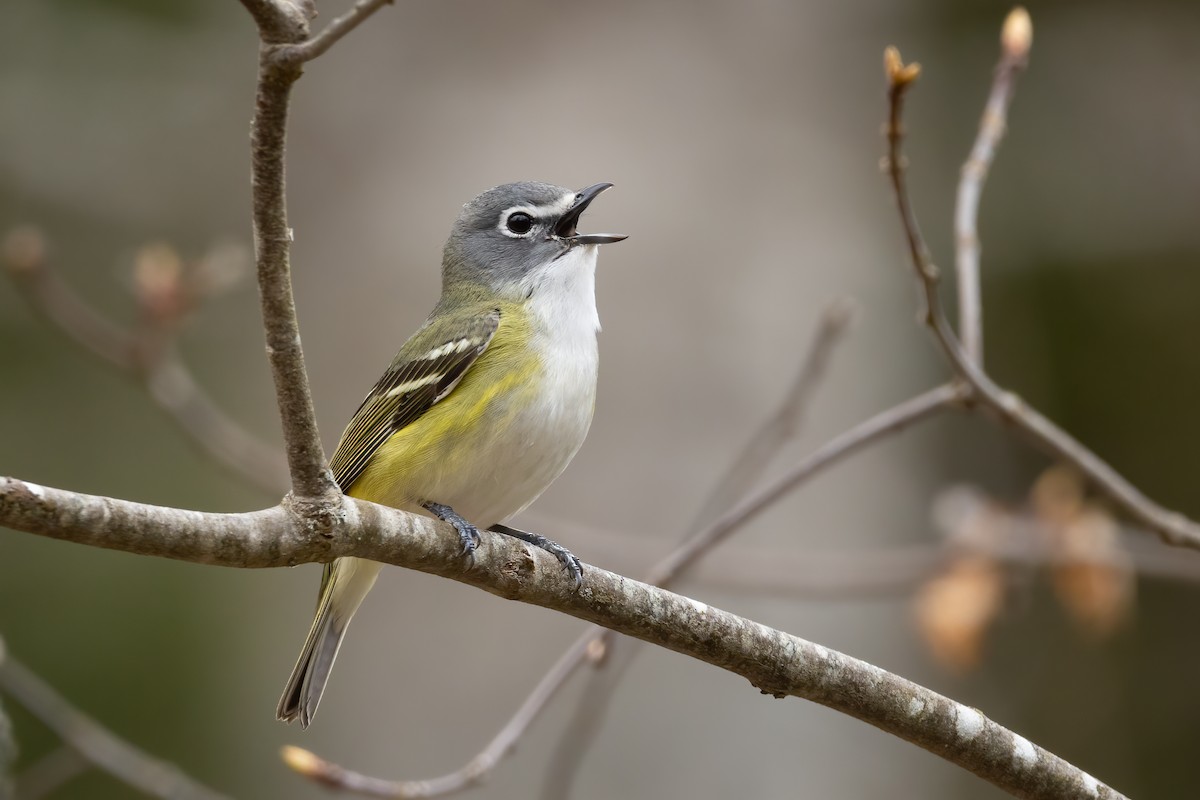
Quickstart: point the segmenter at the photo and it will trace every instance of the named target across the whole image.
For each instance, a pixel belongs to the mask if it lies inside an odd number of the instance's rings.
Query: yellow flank
[[[536,349],[527,345],[534,332],[528,314],[517,304],[499,303],[502,319],[491,342],[448,396],[381,444],[347,494],[352,496],[414,511],[421,502],[430,501],[453,505],[456,499],[445,493],[457,494],[455,483],[475,479],[481,455],[494,451],[496,432],[508,430],[511,416],[528,406],[528,396],[535,391],[539,371],[543,368]],[[503,465],[494,466],[503,472]]]

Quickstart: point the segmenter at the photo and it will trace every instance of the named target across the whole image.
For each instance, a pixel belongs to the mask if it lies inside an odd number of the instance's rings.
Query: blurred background
[[[812,406],[802,440],[783,453],[782,466],[843,429],[942,380],[947,372],[915,316],[916,295],[888,188],[879,170],[884,99],[881,52],[890,43],[925,69],[908,107],[912,192],[939,264],[952,266],[954,188],[985,99],[1007,3],[621,0],[607,3],[405,0],[385,10],[309,67],[294,91],[287,167],[295,288],[320,424],[327,446],[438,293],[440,247],[459,206],[486,187],[515,179],[616,184],[586,215],[586,229],[624,231],[630,240],[603,252],[598,275],[602,372],[593,433],[571,468],[518,523],[555,535],[586,561],[633,575],[671,549],[743,443],[782,399],[828,300],[850,295],[859,313]],[[114,731],[233,797],[324,797],[278,761],[279,745],[295,742],[353,768],[389,778],[424,779],[457,768],[487,742],[582,627],[575,620],[419,574],[387,569],[348,637],[318,719],[307,733],[273,721],[275,702],[309,624],[320,568],[242,572],[140,558],[0,530],[0,631],[10,651]],[[982,206],[986,340],[989,369],[1168,507],[1200,517],[1200,314],[1200,6],[1192,2],[1062,2],[1032,2],[1035,45]],[[1102,574],[1100,623],[1073,610],[1062,574],[971,565],[900,589],[813,591],[804,588],[806,554],[872,554],[939,541],[934,502],[950,484],[968,483],[1020,514],[1048,462],[1010,433],[978,417],[949,414],[918,426],[812,481],[710,556],[705,576],[680,585],[684,593],[894,670],[979,709],[1132,796],[1194,797],[1200,588],[1195,581]],[[45,234],[50,265],[98,312],[125,326],[138,321],[136,265],[152,243],[165,243],[189,263],[218,250],[227,264],[250,258],[248,135],[258,40],[248,15],[235,1],[8,0],[0,30],[0,231],[31,223]],[[633,665],[578,776],[573,797],[792,797],[1000,797],[999,791],[928,753],[812,703],[764,699],[741,679],[668,652],[645,650]],[[0,472],[59,487],[204,510],[251,510],[278,500],[205,456],[137,385],[64,338],[5,280],[0,293]],[[249,275],[197,307],[179,334],[180,353],[213,400],[253,435],[277,447],[280,435]],[[580,691],[578,678],[474,797],[534,798]],[[58,741],[6,697],[27,766]],[[65,786],[54,797],[124,798],[137,794],[95,771]],[[976,621],[938,629],[937,612],[971,607],[981,593],[994,599]],[[759,581],[754,564],[796,563],[797,587]],[[1195,563],[1138,535],[1161,563]],[[321,1],[319,27],[349,4]]]

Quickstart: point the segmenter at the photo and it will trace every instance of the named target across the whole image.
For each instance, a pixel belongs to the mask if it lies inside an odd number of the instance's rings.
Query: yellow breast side
[[[427,494],[452,482],[452,476],[478,473],[479,459],[486,458],[491,446],[503,434],[506,422],[526,403],[535,389],[543,364],[529,346],[533,333],[528,317],[517,307],[502,303],[500,324],[488,348],[481,354],[452,392],[415,421],[390,437],[378,449],[348,494],[353,496],[415,511],[414,505],[424,501],[448,503],[452,498],[431,497]]]

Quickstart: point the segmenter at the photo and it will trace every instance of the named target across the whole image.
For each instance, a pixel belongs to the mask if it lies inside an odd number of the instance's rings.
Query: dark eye
[[[516,212],[507,217],[506,226],[510,232],[520,235],[527,234],[532,228],[534,221],[532,217],[528,214],[523,212]]]

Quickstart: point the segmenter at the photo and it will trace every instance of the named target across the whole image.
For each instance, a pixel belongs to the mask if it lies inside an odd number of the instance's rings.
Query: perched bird
[[[596,388],[598,316],[595,301],[595,269],[599,245],[623,240],[622,234],[579,234],[575,228],[582,212],[611,184],[599,183],[576,192],[544,183],[524,182],[493,187],[464,206],[443,249],[443,292],[431,315],[402,348],[348,423],[329,465],[345,494],[448,521],[458,530],[466,555],[475,552],[479,526],[525,540],[554,554],[579,584],[582,577],[580,562],[568,550],[547,539],[502,525],[536,499],[565,468],[584,440],[592,418]],[[315,619],[277,708],[277,718],[307,727],[316,711],[347,626],[378,575],[381,564],[347,556],[325,566]]]

